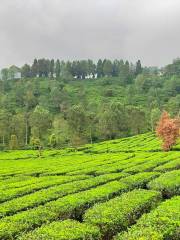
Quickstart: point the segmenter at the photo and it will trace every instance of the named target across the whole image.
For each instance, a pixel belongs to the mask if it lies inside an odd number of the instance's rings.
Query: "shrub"
[[[160,174],[156,172],[142,172],[144,173],[140,173],[126,177],[121,180],[121,182],[128,185],[130,190],[131,189],[141,187],[146,187],[146,184],[153,179],[159,176]]]
[[[21,197],[16,198],[6,202],[0,204],[0,217],[2,217],[8,215],[13,214],[19,211],[25,210],[30,208],[35,207],[41,204],[45,204],[47,202],[58,199],[59,198],[65,196],[69,194],[76,193],[80,191],[89,189],[116,179],[126,176],[126,174],[120,173],[116,173],[112,174],[107,174],[99,176],[94,178],[90,178],[77,181],[83,178],[83,176],[69,177],[72,181],[73,182],[58,185],[50,187],[47,190],[46,188]],[[60,180],[60,176],[58,179]],[[38,184],[37,182],[36,187]],[[12,191],[9,192],[12,193]],[[68,177],[67,180],[68,182]],[[53,183],[53,178],[52,181]]]
[[[115,240],[153,240],[162,240],[167,239],[179,240],[180,218],[179,220],[180,204],[180,196],[177,196],[173,198],[162,203],[155,209],[149,213],[144,215],[138,220],[136,224],[129,228],[128,232],[120,233],[117,237],[116,235]]]
[[[41,145],[40,139],[35,137],[32,137],[30,141],[30,143],[33,147],[33,149],[39,149],[39,148]]]
[[[24,235],[23,236],[18,238],[18,240],[41,240],[39,239],[46,240],[51,240],[49,239],[58,240],[86,240],[99,240],[100,238],[100,233],[98,228],[94,226],[89,225],[72,220],[64,220],[66,221],[56,222],[52,222],[51,224],[45,225],[38,229],[34,231]]]
[[[0,203],[9,200],[13,198],[22,196],[33,192],[38,190],[45,189],[52,186],[65,183],[74,181],[82,179],[87,179],[88,177],[89,176],[82,175],[78,176],[47,176],[38,178],[36,181],[32,180],[26,182],[28,183],[23,185],[25,186],[18,186],[9,189],[7,185],[7,189],[5,189],[1,192],[0,199]]]
[[[95,188],[66,196],[55,201],[52,201],[42,206],[18,213],[12,216],[6,217],[0,220],[0,239],[13,239],[14,236],[22,232],[28,231],[40,226],[45,223],[48,223],[55,220],[60,219],[62,220],[74,217],[75,218],[79,219],[87,208],[98,202],[102,202],[109,199],[118,194],[126,190],[127,192],[128,186],[117,181],[114,181]]]
[[[177,159],[171,161],[165,164],[159,166],[154,169],[156,171],[160,171],[164,172],[176,169],[180,169],[180,163],[179,156],[177,156]]]
[[[119,197],[117,197],[104,203],[95,205],[95,206],[87,211],[84,218],[85,222],[99,227],[103,236],[107,239],[111,239],[114,234],[121,230],[126,229],[129,225],[133,224],[140,215],[156,205],[161,198],[161,196],[158,192],[145,190],[134,190],[134,191],[126,193]]]
[[[161,191],[164,196],[167,197],[171,197],[171,196],[180,194],[180,170],[173,170],[175,171],[168,172],[163,174],[159,177],[153,180],[148,184],[148,188],[155,190]]]

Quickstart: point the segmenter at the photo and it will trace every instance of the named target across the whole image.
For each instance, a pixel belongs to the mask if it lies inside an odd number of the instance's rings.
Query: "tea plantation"
[[[176,145],[171,152],[162,152],[160,143],[153,134],[149,133],[118,140],[114,140],[76,148],[70,148],[59,150],[44,150],[41,158],[38,157],[38,153],[32,150],[0,152],[0,239],[36,240],[110,240],[156,240],[171,239],[176,240],[180,239],[180,144]]]

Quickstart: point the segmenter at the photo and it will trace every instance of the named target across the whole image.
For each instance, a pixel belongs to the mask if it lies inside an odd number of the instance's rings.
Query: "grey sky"
[[[99,58],[124,59],[128,59],[134,62],[138,59],[141,59],[143,65],[157,65],[161,66],[167,64],[180,55],[180,0],[0,0],[0,68],[14,64],[21,66],[24,62],[31,63],[35,57],[39,58],[41,57],[67,59],[82,59],[91,58],[95,60]]]

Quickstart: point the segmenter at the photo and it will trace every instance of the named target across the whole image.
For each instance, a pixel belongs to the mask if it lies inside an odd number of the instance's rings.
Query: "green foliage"
[[[23,182],[24,185],[25,186],[21,186],[21,184],[17,183],[13,185],[14,184],[9,185],[11,186],[10,189],[5,189],[1,188],[1,190],[4,190],[0,198],[0,202],[2,202],[8,201],[14,198],[24,196],[24,195],[33,193],[33,192],[60,184],[62,184],[77,180],[89,178],[81,174],[81,176],[75,176],[77,177],[71,176],[66,177],[50,176],[45,176],[39,179],[35,179],[33,178]],[[16,209],[16,206],[19,209],[24,209],[24,206],[27,204],[28,200],[20,206],[18,201],[17,199],[16,204],[13,207],[9,201],[9,205],[8,202],[7,203],[7,208],[2,206],[2,215],[7,211],[8,214],[8,208],[9,210],[10,208],[9,212],[13,212],[13,209]],[[48,198],[49,197],[45,198],[48,199]],[[41,200],[42,199],[38,200],[41,201]],[[23,181],[23,177],[22,180]],[[18,187],[19,185],[19,189]]]
[[[126,193],[119,197],[117,197],[104,203],[95,205],[95,206],[87,211],[84,218],[85,222],[99,227],[104,238],[111,239],[113,235],[122,230],[127,228],[130,225],[134,224],[137,218],[142,214],[147,211],[151,208],[156,206],[161,197],[159,193],[154,191],[140,190],[134,190],[134,191]]]
[[[35,149],[38,149],[41,145],[40,139],[35,137],[32,137],[30,141],[30,145]]]
[[[177,240],[179,239],[180,217],[179,219],[180,205],[180,197],[178,196],[175,197],[160,204],[156,209],[152,211],[148,214],[143,215],[137,222],[137,223],[128,230],[129,231],[118,235],[115,239],[118,240],[140,240],[138,239],[148,240],[152,239],[156,240],[171,239]]]
[[[160,171],[164,172],[177,169],[180,169],[180,162],[178,158],[178,153],[177,155],[177,159],[171,161],[165,164],[159,166],[154,169],[156,171]]]
[[[83,223],[83,224],[73,220],[67,220],[59,222],[54,222],[48,225],[46,225],[42,227],[37,230],[25,235],[17,239],[22,240],[37,240],[41,239],[46,240],[52,239],[57,240],[77,240],[75,239],[81,240],[85,240],[83,239],[90,240],[99,240],[100,238],[100,234],[99,229],[93,226],[89,225]]]
[[[0,132],[0,142],[5,148],[9,147],[10,136],[16,134],[21,148],[28,147],[31,137],[39,138],[44,146],[49,146],[49,136],[55,132],[59,147],[73,145],[81,145],[87,142],[92,142],[129,136],[154,130],[158,118],[160,113],[164,109],[168,110],[175,117],[179,112],[179,64],[179,60],[174,61],[170,67],[167,66],[164,71],[157,68],[146,67],[142,67],[140,60],[133,64],[127,61],[119,60],[99,59],[97,64],[90,59],[86,60],[67,62],[51,59],[34,59],[32,65],[25,64],[20,68],[13,66],[9,68],[2,69],[2,80],[0,80],[0,107],[2,112],[5,116],[0,118],[0,129],[3,128]],[[77,116],[79,112],[77,129],[76,130],[75,117],[69,117],[74,110]],[[117,108],[112,109],[111,106],[115,106],[121,103],[121,111]],[[58,124],[57,130],[57,117],[64,124]],[[89,121],[89,115],[94,117]],[[5,125],[3,118],[8,122]],[[21,72],[22,78],[18,78]]]
[[[161,113],[160,109],[156,108],[153,108],[151,111],[150,121],[151,123],[151,128],[153,132],[156,128],[156,127],[161,115]]]
[[[94,189],[89,190],[66,196],[55,201],[52,201],[43,206],[40,206],[36,208],[15,214],[15,215],[4,218],[4,219],[0,220],[0,227],[1,229],[0,234],[0,238],[8,239],[15,235],[20,233],[42,225],[44,223],[55,220],[60,219],[58,218],[65,219],[69,218],[72,216],[76,216],[78,219],[82,215],[87,207],[92,205],[97,202],[106,200],[110,198],[114,195],[119,193],[127,189],[127,186],[117,181],[112,181],[112,182],[105,184]]]
[[[16,135],[11,135],[11,137],[9,145],[10,149],[13,150],[18,149],[18,140]]]
[[[118,173],[111,174],[107,174],[93,178],[87,177],[83,175],[75,177],[71,176],[67,177],[42,177],[43,182],[39,181],[35,181],[35,179],[29,180],[28,179],[27,183],[31,184],[35,183],[37,185],[30,188],[22,187],[17,190],[13,189],[5,191],[0,198],[0,202],[8,199],[9,198],[9,201],[1,203],[0,208],[0,218],[17,212],[25,209],[29,209],[46,203],[50,201],[55,200],[61,197],[81,191],[89,189],[111,181],[120,179],[128,175],[119,173]],[[18,199],[15,198],[11,200],[10,199],[14,197],[19,195]],[[11,183],[10,187],[12,187]],[[27,194],[29,195],[24,195]]]
[[[179,194],[179,157],[178,144],[174,150],[167,153],[160,151],[160,142],[151,133],[136,136],[86,145],[74,148],[66,148],[59,150],[43,150],[43,158],[37,158],[37,150],[17,150],[2,152],[0,154],[1,169],[0,174],[0,239],[78,239],[112,239],[116,233],[120,232],[117,237],[121,239],[178,239],[179,217],[179,199],[173,198],[164,202],[165,198]],[[56,119],[59,124],[63,124],[62,115]],[[57,137],[58,126],[54,133]],[[117,106],[111,108],[116,110]]]
[[[148,185],[149,188],[155,190],[161,191],[163,195],[167,197],[171,197],[175,195],[180,195],[180,170],[175,170],[163,174],[158,178],[151,181]]]
[[[50,141],[49,142],[51,147],[54,148],[57,146],[57,141],[55,133],[54,135],[53,133],[50,137]]]

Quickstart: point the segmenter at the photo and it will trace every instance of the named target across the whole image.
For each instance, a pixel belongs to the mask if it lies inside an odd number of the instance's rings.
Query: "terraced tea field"
[[[144,134],[138,136],[81,147],[77,149],[71,149],[44,151],[42,157],[38,159],[36,151],[13,151],[0,153],[0,239],[37,240],[56,240],[60,239],[89,240],[112,239],[121,240],[180,239],[180,145],[176,146],[172,152],[161,152],[158,140],[151,134]]]

